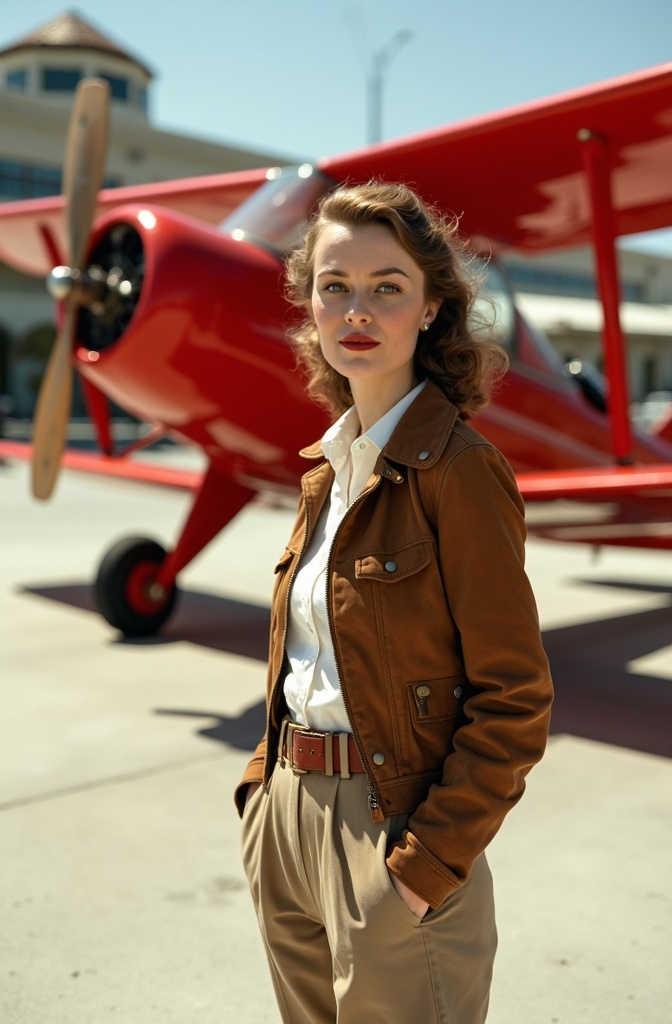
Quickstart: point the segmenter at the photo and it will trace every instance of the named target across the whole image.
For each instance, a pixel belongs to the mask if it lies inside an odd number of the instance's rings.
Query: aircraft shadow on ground
[[[630,671],[630,662],[670,646],[672,639],[672,588],[641,582],[605,580],[585,580],[586,585],[671,595],[669,606],[543,631],[544,642],[551,664],[556,691],[551,730],[658,755],[672,756],[672,679]],[[158,637],[130,641],[118,637],[114,642],[140,645],[191,642],[217,650],[265,661],[270,613],[266,607],[193,591],[183,591],[174,617]],[[240,749],[254,749],[264,729],[264,705],[258,702],[233,719],[211,710],[157,708],[155,713],[205,719],[209,722],[196,732],[199,736]],[[22,591],[90,611],[95,611],[92,588],[82,583],[47,587],[25,587]]]
[[[267,607],[197,591],[180,590],[178,601],[170,622],[155,636],[139,638],[125,638],[110,627],[112,642],[126,645],[147,646],[186,642],[228,653],[265,661],[267,656],[270,612]],[[98,614],[91,584],[65,583],[60,585],[22,587],[20,592],[34,595]]]

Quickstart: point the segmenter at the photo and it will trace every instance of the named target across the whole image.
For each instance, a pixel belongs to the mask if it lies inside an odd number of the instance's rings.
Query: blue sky
[[[672,60],[672,3],[668,0],[642,0],[620,3],[609,0],[474,0],[458,4],[445,0],[382,0],[378,4],[344,0],[242,0],[161,0],[86,0],[78,12],[152,68],[156,74],[151,97],[151,116],[155,126],[305,160],[354,148],[366,142],[366,89],[372,58],[400,29],[414,33],[392,60],[384,80],[383,135],[389,138],[436,126]],[[20,4],[4,4],[0,26],[0,47],[8,44],[64,10],[52,0],[28,0]],[[663,250],[672,255],[672,233]]]

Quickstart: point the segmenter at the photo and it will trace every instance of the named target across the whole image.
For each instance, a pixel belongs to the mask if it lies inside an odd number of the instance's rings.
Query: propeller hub
[[[105,297],[108,290],[107,274],[101,268],[94,265],[86,271],[75,267],[61,266],[56,267],[52,270],[47,279],[47,288],[54,298],[61,300],[73,299],[80,305],[91,306],[102,301]]]
[[[79,271],[73,269],[67,266],[56,266],[50,273],[47,279],[47,289],[53,297],[59,300],[65,300],[71,293],[75,283],[75,275],[79,277]]]

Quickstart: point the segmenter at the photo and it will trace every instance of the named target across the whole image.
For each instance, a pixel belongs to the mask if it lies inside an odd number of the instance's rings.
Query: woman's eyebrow
[[[398,274],[410,279],[408,274],[400,268],[394,267],[383,268],[383,269],[371,272],[370,277],[382,277],[394,274]],[[330,275],[344,278],[349,276],[347,272],[335,268],[333,269],[326,269],[318,273],[317,278],[325,275]]]
[[[380,277],[387,276],[391,274],[397,274],[401,275],[410,279],[408,274],[400,268],[394,267],[389,267],[376,271],[372,272],[370,276],[375,277]]]

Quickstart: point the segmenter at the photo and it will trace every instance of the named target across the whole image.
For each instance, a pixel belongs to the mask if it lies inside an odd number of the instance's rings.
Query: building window
[[[656,390],[657,386],[657,362],[655,357],[645,357],[642,362],[642,392],[644,396]]]
[[[17,69],[7,73],[6,80],[7,86],[13,89],[20,90],[25,90],[27,86],[27,69]]]
[[[125,102],[128,100],[129,84],[127,79],[100,72],[99,77],[109,83],[111,98]]]
[[[530,291],[551,294],[567,295],[575,297],[596,298],[597,294],[596,282],[592,275],[530,264],[524,265],[515,263],[507,265],[508,276],[515,290],[522,291]],[[621,280],[621,293],[624,301],[644,302],[644,288],[640,282]]]
[[[0,160],[0,199],[4,201],[34,198],[61,194],[61,169],[27,164],[14,161]]]
[[[44,197],[58,195],[62,193],[62,177],[60,168],[40,166],[12,161],[0,160],[0,202]],[[108,176],[104,181],[102,187],[107,188],[118,187],[123,183],[118,176]]]
[[[148,110],[148,93],[147,88],[143,86],[139,86],[137,89],[137,99],[139,107],[143,110],[146,114]]]
[[[81,71],[76,69],[44,68],[42,72],[42,89],[45,91],[52,91],[73,92],[76,88],[82,76]]]

